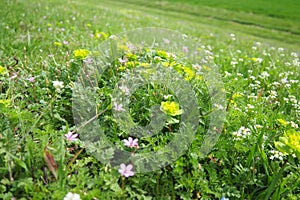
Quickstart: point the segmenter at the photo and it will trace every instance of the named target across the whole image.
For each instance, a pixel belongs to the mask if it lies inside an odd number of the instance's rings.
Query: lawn
[[[95,0],[88,1],[2,0],[0,8],[0,36],[0,199],[188,199],[300,199],[300,100],[299,47],[300,43],[299,2],[290,0],[284,2],[259,0],[249,2],[232,0],[191,1]]]

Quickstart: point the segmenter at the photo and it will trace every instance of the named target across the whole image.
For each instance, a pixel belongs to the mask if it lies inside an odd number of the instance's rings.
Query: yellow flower
[[[4,74],[2,75],[7,74],[7,69],[4,67],[0,66],[0,74]]]
[[[234,93],[232,96],[231,101],[230,99],[231,104],[233,104],[236,108],[237,106],[237,104],[235,100],[243,96],[241,93]]]
[[[78,50],[74,50],[73,55],[74,53],[75,58],[77,58],[81,60],[83,60],[87,57],[90,52],[91,51],[89,51],[85,49],[76,49]]]
[[[57,46],[62,46],[62,43],[58,42],[54,42],[54,45]]]
[[[173,101],[172,102],[168,101],[164,102],[161,102],[161,107],[162,111],[163,111],[167,114],[173,116],[181,115],[183,112],[184,111],[179,108],[179,104]]]
[[[7,107],[10,105],[11,101],[9,100],[0,99],[0,106],[4,105],[2,106]]]
[[[189,81],[190,80],[194,78],[196,74],[195,73],[191,68],[187,67],[184,67],[182,68],[185,73],[185,80]]]
[[[100,38],[102,39],[103,37],[104,40],[108,38],[109,35],[108,34],[103,32],[99,32],[97,31],[94,35],[96,36],[93,36],[97,39],[101,39]]]
[[[157,50],[156,53],[158,57],[159,55],[159,57],[167,59],[168,57],[168,56],[167,52],[166,52],[162,50]]]
[[[133,61],[137,60],[138,56],[135,54],[131,53],[127,53],[126,56],[129,61]]]
[[[143,62],[139,64],[141,65],[139,66],[145,67],[149,67],[151,65],[148,63]]]
[[[293,129],[292,129],[285,132],[284,133],[283,137],[279,137],[279,141],[277,142],[275,142],[275,147],[283,153],[292,155],[295,154],[299,159],[300,157],[300,133]]]
[[[236,99],[243,96],[242,95],[241,93],[234,93],[232,97],[232,99]]]

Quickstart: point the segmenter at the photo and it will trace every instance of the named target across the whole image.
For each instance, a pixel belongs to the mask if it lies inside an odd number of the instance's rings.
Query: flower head
[[[283,153],[282,153],[279,151],[274,150],[270,150],[271,155],[272,154],[269,158],[271,160],[273,160],[277,159],[282,161],[283,159],[283,155],[284,157]]]
[[[223,196],[222,195],[221,200],[229,200],[229,198],[227,198]]]
[[[295,154],[296,156],[300,158],[300,133],[293,129],[286,131],[282,137],[279,137],[279,141],[275,142],[275,147],[284,154],[286,155],[287,154],[291,155]]]
[[[123,162],[120,166],[120,169],[118,171],[122,176],[127,177],[134,176],[134,172],[132,170],[133,166],[130,164],[126,166]]]
[[[53,85],[54,88],[58,91],[60,91],[60,89],[64,88],[64,85],[62,81],[52,81]]]
[[[139,146],[138,143],[138,139],[134,139],[131,137],[130,137],[127,139],[122,140],[124,141],[124,145],[131,148],[136,148],[136,150]]]
[[[61,46],[63,45],[59,42],[54,42],[54,45],[57,46]]]
[[[161,102],[161,107],[162,111],[163,111],[167,114],[173,116],[181,115],[183,112],[184,111],[179,108],[179,104],[173,101],[172,102],[168,101],[164,102]]]
[[[77,58],[81,60],[83,60],[87,57],[90,52],[91,51],[89,51],[85,49],[76,49],[78,50],[74,50],[73,55],[74,53],[75,58]]]
[[[69,133],[64,135],[68,141],[74,141],[78,139],[77,136],[78,138],[78,134],[74,134],[71,132],[67,132]]]
[[[80,200],[80,195],[75,193],[69,192],[68,192],[66,196],[65,196],[63,200]]]
[[[30,82],[34,82],[36,77],[29,77],[27,80]]]
[[[121,104],[117,104],[117,102],[114,102],[113,105],[115,111],[124,111],[123,105]]]
[[[235,137],[236,135],[236,140],[241,140],[243,137],[244,139],[251,135],[251,132],[249,128],[246,128],[243,126],[239,128],[239,130],[232,133]]]

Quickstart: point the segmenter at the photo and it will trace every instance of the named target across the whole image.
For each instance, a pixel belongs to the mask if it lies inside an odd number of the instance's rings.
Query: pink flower
[[[78,134],[74,134],[71,132],[67,132],[69,133],[64,135],[68,141],[74,141],[78,139],[77,136],[78,138]]]
[[[132,148],[137,148],[135,149],[139,148],[138,141],[138,139],[134,139],[131,137],[129,137],[127,141],[127,139],[122,140],[124,141],[124,145],[129,147]]]
[[[118,171],[121,175],[127,177],[134,176],[134,172],[132,170],[133,166],[130,164],[126,166],[123,162],[120,166],[120,169]]]
[[[119,63],[123,65],[124,64],[129,60],[127,58],[121,59],[123,58],[118,58],[118,61],[121,62]]]
[[[188,47],[187,46],[183,46],[183,52],[188,53],[189,51]]]
[[[29,82],[34,82],[36,77],[31,77],[27,79]]]
[[[114,109],[114,110],[119,111],[124,111],[123,105],[121,104],[118,105],[117,102],[115,102],[113,103]]]

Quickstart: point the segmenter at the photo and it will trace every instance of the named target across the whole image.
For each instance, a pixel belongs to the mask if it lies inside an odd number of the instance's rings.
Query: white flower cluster
[[[64,88],[64,83],[61,81],[52,81],[53,87],[54,87],[56,91],[60,93],[62,91],[60,90]]]
[[[246,138],[251,135],[251,132],[249,128],[245,128],[243,125],[242,127],[240,127],[238,131],[232,133],[235,137],[236,135],[236,140],[241,140],[242,138]]]
[[[65,196],[63,200],[80,200],[80,195],[75,193],[69,192],[68,192],[66,196]]]
[[[279,152],[281,151],[274,150],[270,150],[271,156],[269,157],[271,161],[272,160],[278,160],[282,161],[283,159],[283,155],[284,157],[283,153]]]

